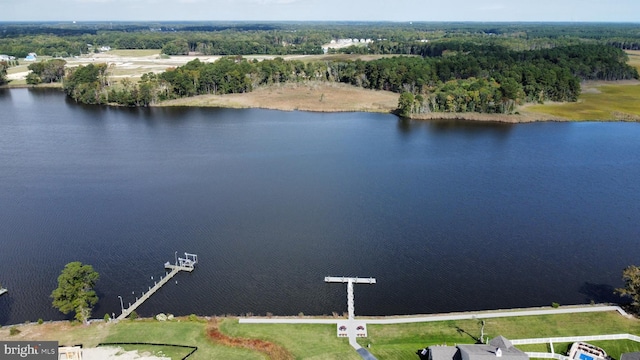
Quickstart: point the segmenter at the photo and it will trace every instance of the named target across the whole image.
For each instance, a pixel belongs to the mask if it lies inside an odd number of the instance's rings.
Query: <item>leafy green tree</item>
[[[623,281],[625,282],[625,286],[622,288],[617,288],[615,292],[625,297],[629,297],[632,301],[632,305],[636,311],[640,310],[640,267],[633,265],[626,267],[623,271]]]
[[[0,64],[0,85],[6,84],[8,81],[6,76],[7,74],[7,70],[9,66],[7,62],[5,61],[1,61]]]
[[[410,116],[413,111],[414,101],[415,99],[413,94],[409,92],[403,92],[400,96],[397,111],[400,116],[405,117]]]
[[[162,47],[162,53],[168,55],[187,55],[189,52],[189,46],[188,42],[184,39],[177,39],[168,43]]]
[[[30,85],[37,85],[43,82],[40,76],[34,72],[30,72],[27,76],[26,79],[26,83]]]
[[[81,65],[74,69],[71,69],[65,78],[65,82],[63,88],[66,93],[76,101],[88,104],[100,104],[106,102],[106,94],[102,93],[107,84],[107,64],[102,63],[100,64],[89,64],[85,66]]]
[[[65,314],[74,311],[76,319],[85,323],[90,316],[92,307],[98,302],[98,298],[93,288],[100,275],[95,271],[91,265],[84,265],[80,262],[71,262],[66,265],[58,278],[58,287],[52,292],[51,296],[53,299],[53,306]]]
[[[29,84],[36,85],[40,83],[45,83],[60,82],[65,74],[65,69],[66,61],[61,59],[52,59],[45,61],[32,63],[27,68],[32,71],[27,75],[27,83]]]

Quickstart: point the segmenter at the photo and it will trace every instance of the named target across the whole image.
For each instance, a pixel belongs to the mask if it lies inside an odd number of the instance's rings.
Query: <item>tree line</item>
[[[114,49],[161,49],[166,55],[176,55],[195,52],[205,55],[239,55],[260,54],[277,55],[322,53],[322,45],[339,38],[373,39],[370,44],[333,51],[378,54],[424,55],[424,41],[464,41],[485,44],[491,43],[504,46],[514,50],[529,50],[570,45],[578,43],[598,43],[626,49],[640,49],[640,30],[632,24],[539,24],[517,23],[401,23],[375,22],[354,23],[350,22],[318,23],[273,23],[265,24],[190,22],[184,23],[121,23],[97,22],[82,24],[48,23],[40,24],[0,24],[0,54],[12,55],[21,58],[32,52],[42,55],[66,57],[84,54],[97,49],[100,45],[107,45]]]
[[[7,75],[7,70],[9,67],[9,63],[6,61],[0,61],[0,85],[3,85],[7,83],[8,82]]]

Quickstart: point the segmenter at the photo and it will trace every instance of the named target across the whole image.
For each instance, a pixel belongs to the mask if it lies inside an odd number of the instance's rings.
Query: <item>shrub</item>
[[[44,323],[42,322],[44,322],[42,318],[39,318],[37,321],[37,323],[40,325]]]
[[[190,314],[188,317],[189,321],[195,322],[199,320],[198,319],[196,315],[194,314]]]
[[[139,317],[136,311],[135,310],[131,312],[129,316],[130,319],[133,320],[137,319]]]
[[[11,327],[9,332],[11,336],[13,336],[21,333],[22,332],[18,329],[14,327]]]
[[[560,304],[556,302],[552,302],[551,306],[554,308],[559,308]]]
[[[107,313],[106,313],[103,318],[105,322],[107,322],[111,320],[111,318],[109,314]]]

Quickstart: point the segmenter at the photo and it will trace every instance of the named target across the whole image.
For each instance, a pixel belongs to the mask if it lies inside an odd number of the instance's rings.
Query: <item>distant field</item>
[[[629,65],[630,65],[636,68],[640,73],[640,51],[635,51],[629,50],[625,52],[627,53],[629,57],[629,62],[628,60]]]
[[[86,347],[94,347],[101,342],[154,342],[198,346],[198,351],[189,359],[264,359],[263,354],[242,348],[232,348],[215,343],[207,337],[206,332],[211,323],[204,321],[191,321],[182,317],[180,321],[160,322],[153,320],[122,321],[116,324],[95,323],[89,326],[77,325],[73,326],[66,322],[39,325],[33,324],[16,326],[22,333],[10,337],[8,325],[0,328],[0,340],[58,340],[62,344],[82,344]],[[347,339],[336,337],[335,325],[244,324],[232,318],[217,319],[222,333],[235,338],[250,339],[261,339],[285,348],[297,359],[360,359],[349,345]],[[627,333],[640,335],[640,320],[624,318],[616,312],[601,313],[584,313],[486,319],[484,334],[490,338],[500,335],[513,339],[553,336],[568,336]],[[470,336],[480,336],[480,323],[476,320],[452,321],[391,325],[368,325],[369,338],[357,339],[361,346],[370,346],[369,350],[379,359],[417,359],[416,351],[427,346],[443,344],[469,344],[475,342]],[[640,344],[628,341],[593,342],[602,347],[614,358],[619,359],[622,352],[640,351]],[[178,358],[185,350],[144,346],[125,346],[126,351],[135,349],[156,353],[160,351]],[[526,351],[548,351],[547,345],[518,346]],[[556,352],[565,351],[569,344],[554,344]]]
[[[118,49],[116,50],[109,50],[106,54],[125,57],[140,57],[156,55],[160,55],[161,49],[139,49],[141,50],[133,49]]]
[[[583,85],[583,92],[580,96],[578,102],[572,103],[534,105],[526,107],[527,112],[541,113],[572,120],[592,120],[605,121],[612,120],[635,121],[640,121],[640,82],[636,81],[632,82],[606,83],[597,83],[589,85]]]

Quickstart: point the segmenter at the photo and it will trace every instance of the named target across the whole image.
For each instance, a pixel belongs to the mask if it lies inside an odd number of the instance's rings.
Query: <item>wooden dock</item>
[[[164,277],[161,277],[160,281],[155,283],[153,287],[150,287],[148,291],[143,294],[143,295],[127,308],[123,310],[121,314],[115,319],[120,320],[125,318],[128,316],[154,294],[158,290],[180,271],[192,272],[197,261],[197,255],[185,253],[186,258],[178,258],[175,265],[168,262],[164,264],[165,268],[171,271]]]

